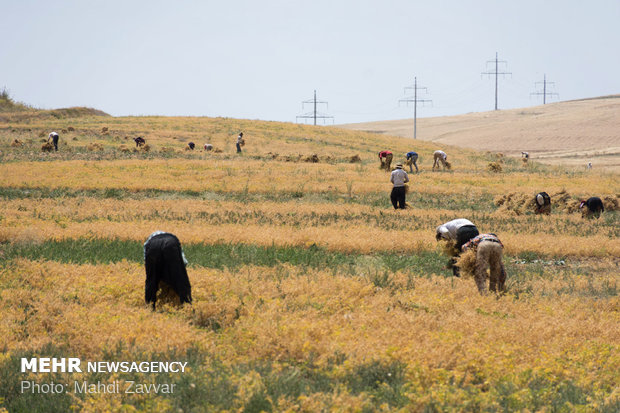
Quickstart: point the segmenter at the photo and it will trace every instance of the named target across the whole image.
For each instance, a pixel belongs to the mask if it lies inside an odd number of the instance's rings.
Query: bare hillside
[[[588,162],[592,162],[594,168],[620,171],[620,94],[598,98],[556,103],[522,109],[504,110],[469,114],[456,116],[418,119],[418,139],[436,142],[440,148],[442,143],[480,150],[486,150],[502,152],[508,155],[519,156],[522,151],[528,151],[531,158],[545,163],[584,167]],[[344,128],[389,134],[406,137],[413,137],[413,119],[338,125]]]

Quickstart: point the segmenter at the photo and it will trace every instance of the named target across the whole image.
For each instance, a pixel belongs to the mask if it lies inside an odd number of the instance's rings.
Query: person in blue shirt
[[[411,151],[406,154],[407,164],[410,168],[410,172],[413,173],[413,167],[414,165],[416,169],[416,173],[418,172],[418,168],[417,163],[418,155],[415,151]]]

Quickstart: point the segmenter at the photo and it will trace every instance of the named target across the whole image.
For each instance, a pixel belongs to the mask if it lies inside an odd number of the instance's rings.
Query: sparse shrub
[[[11,143],[10,147],[22,147],[23,145],[23,143],[17,139],[14,139]]]
[[[71,132],[75,131],[75,128],[71,126],[70,126],[66,129]]]
[[[109,131],[108,127],[102,127],[102,128],[101,132],[105,134],[106,133]]]
[[[49,142],[46,142],[42,145],[41,150],[44,152],[50,152],[54,150],[54,148],[53,144]]]
[[[357,163],[361,162],[361,160],[360,156],[356,154],[356,155],[351,156],[350,161],[350,163]]]

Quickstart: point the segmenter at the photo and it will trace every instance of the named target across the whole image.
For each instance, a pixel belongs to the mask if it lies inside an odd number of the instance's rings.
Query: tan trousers
[[[505,291],[505,285],[506,275],[502,259],[503,251],[502,246],[498,243],[490,241],[482,241],[477,248],[475,273],[474,278],[480,293],[482,294],[486,293],[487,289],[486,283],[487,279],[487,270],[490,270],[490,278],[489,289],[492,291]]]

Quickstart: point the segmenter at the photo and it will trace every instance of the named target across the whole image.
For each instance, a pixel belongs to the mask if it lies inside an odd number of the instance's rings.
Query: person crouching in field
[[[489,278],[489,290],[496,292],[501,292],[505,291],[506,272],[503,263],[503,245],[499,239],[495,234],[480,234],[463,245],[462,250],[466,255],[468,250],[472,250],[475,254],[474,279],[481,295],[487,293],[487,277]],[[489,276],[486,274],[489,269]]]
[[[582,217],[586,218],[593,218],[591,217],[599,218],[602,212],[604,212],[604,206],[602,200],[598,197],[591,197],[586,200],[581,200],[579,208],[582,213]]]
[[[447,160],[447,155],[444,151],[438,150],[436,150],[433,155],[434,161],[432,169],[433,170],[434,170],[436,166],[438,170],[440,162],[443,166],[443,170],[452,168],[450,164]]]
[[[406,205],[406,189],[405,185],[409,180],[407,173],[402,169],[403,165],[399,163],[396,165],[396,169],[392,171],[390,180],[393,183],[393,187],[390,198],[393,205],[394,209],[405,209]]]
[[[545,192],[539,192],[535,198],[536,208],[535,210],[536,214],[544,214],[549,215],[551,211],[551,199],[549,195]]]
[[[55,151],[58,151],[59,134],[56,132],[51,132],[48,137],[48,142],[51,140],[53,144]]]
[[[160,287],[160,282],[162,282],[172,289],[178,295],[181,304],[192,302],[191,291],[191,287],[187,273],[186,268],[187,261],[182,250],[180,242],[175,235],[161,231],[156,231],[149,236],[144,245],[144,255],[146,275],[145,290],[145,300],[147,304],[151,302],[154,311],[157,299],[157,293]]]
[[[417,165],[418,155],[415,151],[411,151],[406,154],[406,162],[409,167],[410,167],[410,173],[413,173],[413,166],[415,166],[416,170],[416,174],[419,170]]]
[[[136,143],[136,147],[140,147],[145,145],[145,140],[144,138],[139,136],[139,137],[134,138],[134,142]]]
[[[471,239],[479,235],[479,232],[476,226],[470,221],[463,218],[452,220],[441,225],[436,228],[436,240],[438,241],[442,240],[447,241],[446,250],[451,257],[448,266],[452,268],[454,276],[460,277],[458,266],[455,263],[461,252],[462,246]]]
[[[391,169],[391,164],[393,157],[393,153],[390,151],[385,150],[380,152],[379,151],[378,157],[379,155],[380,165],[380,169],[385,169],[383,170],[390,171]]]

